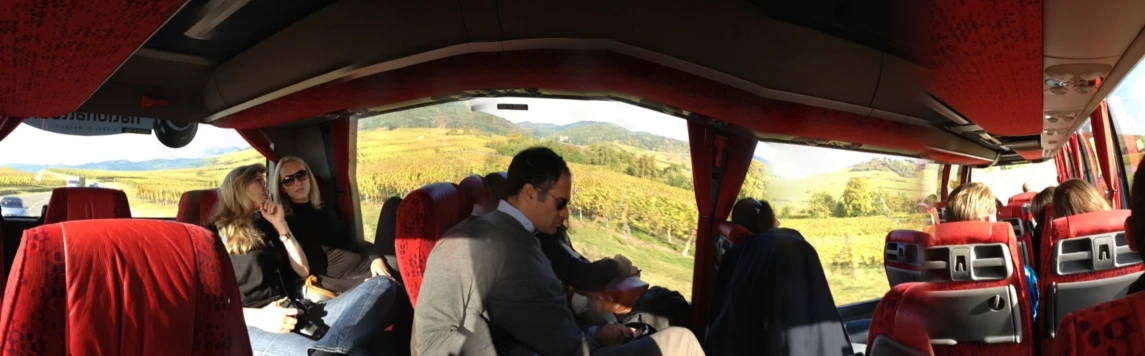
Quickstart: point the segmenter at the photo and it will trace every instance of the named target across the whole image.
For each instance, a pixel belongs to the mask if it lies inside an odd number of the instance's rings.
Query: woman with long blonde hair
[[[310,264],[311,274],[323,277],[323,286],[336,291],[343,291],[353,287],[366,278],[381,275],[391,276],[384,261],[379,254],[372,252],[370,246],[358,240],[352,230],[337,215],[331,206],[323,204],[318,184],[313,171],[300,157],[287,156],[280,159],[272,175],[274,182],[269,185],[272,199],[283,206],[288,224],[293,228],[295,235]]]
[[[394,300],[393,282],[387,278],[371,278],[350,290],[306,311],[291,307],[299,305],[300,296],[294,292],[296,283],[311,275],[308,260],[286,221],[283,207],[270,200],[266,185],[266,168],[260,164],[237,167],[227,175],[218,189],[219,198],[211,214],[209,228],[221,238],[231,259],[243,300],[244,315],[253,350],[259,353],[282,355],[344,354],[371,354],[370,342]],[[329,328],[315,334],[317,323],[326,324]]]

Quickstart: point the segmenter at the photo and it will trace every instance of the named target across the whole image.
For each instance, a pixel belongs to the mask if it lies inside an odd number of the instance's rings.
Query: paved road
[[[51,194],[50,190],[49,192],[32,193],[19,195],[24,201],[27,216],[32,216],[36,217],[40,216],[43,206],[48,204]]]

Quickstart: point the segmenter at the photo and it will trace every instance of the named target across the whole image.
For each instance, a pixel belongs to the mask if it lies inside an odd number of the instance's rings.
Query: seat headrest
[[[752,236],[752,232],[738,224],[730,222],[720,222],[717,226],[718,233],[728,239],[733,244],[737,244]]]
[[[34,336],[39,348],[36,354],[169,354],[173,350],[188,350],[195,354],[251,354],[251,348],[243,316],[241,299],[234,270],[221,242],[205,229],[187,224],[155,220],[75,220],[28,229],[13,265],[12,276],[8,283],[0,322],[0,334]],[[0,348],[11,350],[26,346],[27,338],[0,338]]]
[[[464,192],[467,199],[467,204],[472,206],[470,215],[475,216],[481,215],[496,208],[496,205],[491,202],[491,194],[488,186],[485,181],[481,176],[475,174],[467,177],[460,182],[459,187]]]
[[[104,188],[69,187],[67,188],[55,188],[52,193],[45,214],[44,224],[50,224],[67,221],[98,219],[131,218],[131,212],[127,197],[123,191]]]
[[[1124,222],[1131,214],[1131,210],[1112,210],[1108,211],[1100,211],[1076,215],[1055,219],[1050,224],[1049,235],[1053,241],[1071,238],[1124,231]]]
[[[397,216],[397,230],[395,236],[395,248],[403,281],[412,305],[416,306],[417,296],[428,257],[439,238],[452,227],[469,216],[471,207],[465,207],[467,201],[457,185],[450,183],[436,183],[422,187],[406,196],[398,207]]]
[[[868,334],[867,345],[867,352],[871,355],[933,355],[933,350],[926,330],[927,308],[926,294],[933,290],[933,285],[925,282],[907,282],[893,286],[878,304],[872,318],[872,324]],[[909,352],[896,352],[882,349],[888,346],[887,340],[892,340],[893,349],[905,349]]]
[[[176,221],[191,224],[202,226],[206,226],[214,206],[218,200],[217,190],[213,189],[186,191],[182,196],[179,203],[179,209],[177,214]]]
[[[888,242],[909,243],[922,245],[929,242],[930,237],[926,232],[911,230],[891,230],[886,237],[886,241]]]
[[[1032,201],[1038,192],[1034,192],[1025,192],[1012,196],[1008,201],[1007,205],[1015,205],[1020,206],[1024,203],[1028,203]]]
[[[485,180],[490,188],[491,199],[496,202],[496,201],[505,200],[508,194],[508,181],[506,172],[493,172],[485,176]]]
[[[1024,205],[1018,204],[1020,205],[1007,205],[999,208],[997,213],[998,219],[1013,218],[1025,219],[1026,215]]]
[[[958,245],[973,244],[991,244],[996,243],[1009,244],[1015,240],[1014,232],[1011,224],[1003,222],[973,221],[956,222],[944,223],[927,227],[927,233],[931,239],[928,246]]]

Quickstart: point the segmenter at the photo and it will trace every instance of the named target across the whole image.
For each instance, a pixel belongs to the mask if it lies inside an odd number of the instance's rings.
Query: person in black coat
[[[282,204],[288,225],[292,228],[309,261],[311,274],[319,277],[323,286],[334,291],[342,291],[354,286],[367,278],[380,275],[391,276],[382,258],[373,253],[368,245],[363,242],[358,242],[349,226],[340,220],[331,206],[323,204],[317,182],[308,165],[298,157],[289,156],[281,158],[272,176],[275,177],[270,190],[273,199]]]

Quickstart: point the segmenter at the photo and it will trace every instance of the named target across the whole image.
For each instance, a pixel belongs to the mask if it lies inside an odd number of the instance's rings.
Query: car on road
[[[0,199],[0,215],[7,217],[8,216],[26,216],[26,210],[22,198],[13,196],[7,196]]]

